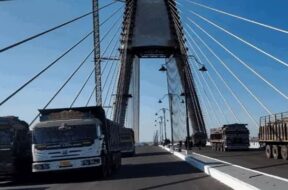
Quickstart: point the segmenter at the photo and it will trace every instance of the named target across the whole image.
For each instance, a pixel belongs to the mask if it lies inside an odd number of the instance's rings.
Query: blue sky
[[[182,22],[194,26],[186,20],[186,16],[194,20],[251,66],[288,95],[287,80],[288,68],[283,66],[246,46],[219,30],[192,15],[187,11],[192,10],[220,25],[274,55],[288,62],[287,51],[288,35],[269,30],[203,9],[193,5],[185,0],[177,0],[186,7],[178,6],[184,13],[182,17]],[[88,17],[82,20],[18,47],[0,54],[0,99],[2,100],[25,81],[29,79],[84,36],[92,30],[92,18]],[[47,1],[33,0],[16,0],[12,1],[0,2],[0,48],[11,44],[33,34],[37,33],[85,13],[91,11],[91,0],[51,0]],[[83,59],[92,49],[92,39],[91,37],[41,77],[4,105],[0,107],[0,115],[17,115],[29,123],[37,113],[37,109],[43,107],[54,93]],[[167,107],[167,101],[162,105],[157,104],[158,99],[167,92],[165,75],[158,72],[160,65],[164,63],[163,60],[141,60],[141,117],[140,138],[144,141],[151,140],[155,129],[154,125],[155,113],[162,106]],[[288,14],[287,10],[288,2],[283,0],[270,1],[262,0],[217,0],[213,1],[207,0],[194,0],[207,5],[284,29],[288,30]],[[200,31],[194,27],[195,30],[205,41],[253,91],[273,112],[287,111],[288,101],[282,98],[242,66]],[[261,115],[267,114],[247,93],[200,43],[196,37],[192,36],[211,60],[213,64],[240,97],[257,121]],[[93,67],[92,57],[69,84],[53,102],[50,107],[64,107],[69,105]],[[257,129],[247,117],[204,59],[200,56],[204,63],[208,67],[208,71],[219,86],[223,94],[244,123],[248,123],[253,135],[257,135]],[[94,79],[91,79],[76,104],[80,106],[85,104],[93,88]],[[108,17],[112,12],[120,7],[120,2],[101,12],[101,20]],[[207,127],[217,127],[210,110],[205,116]],[[102,36],[112,23],[122,15],[118,13],[111,21],[102,27]],[[103,50],[111,38],[119,30],[117,25],[102,45]],[[224,107],[216,89],[211,88],[222,108]],[[206,101],[204,91],[197,86],[201,100]],[[217,118],[223,123],[224,118],[216,111]],[[213,110],[217,110],[215,103],[211,102]],[[101,6],[108,1],[100,0]],[[109,49],[107,56],[113,51]],[[92,106],[96,101],[90,103]],[[226,117],[231,117],[228,113]]]

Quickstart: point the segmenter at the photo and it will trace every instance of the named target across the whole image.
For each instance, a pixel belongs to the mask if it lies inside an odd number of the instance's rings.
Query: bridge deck
[[[284,178],[288,178],[288,161],[281,160],[267,159],[265,156],[264,150],[252,149],[249,151],[242,151],[220,152],[216,152],[211,150],[211,147],[207,147],[200,150],[196,148],[193,149],[194,152],[207,156],[234,164],[245,167],[251,169],[257,170],[263,172],[277,176],[283,177]]]
[[[82,175],[78,173],[66,175],[53,175],[53,179],[49,179],[38,181],[29,180],[21,184],[13,184],[9,183],[4,186],[5,189],[35,189],[39,190],[54,189],[68,190],[75,189],[91,189],[111,190],[115,189],[119,190],[140,189],[144,190],[161,189],[199,189],[203,190],[212,188],[215,190],[224,190],[229,188],[220,183],[172,155],[157,147],[139,147],[137,150],[137,156],[123,159],[123,165],[119,172],[118,172],[106,180],[90,179],[86,175]]]

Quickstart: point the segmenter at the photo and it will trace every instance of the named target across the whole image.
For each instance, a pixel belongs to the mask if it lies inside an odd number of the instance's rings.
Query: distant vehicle
[[[140,142],[139,143],[135,143],[135,147],[140,147],[144,146],[144,144]]]
[[[120,131],[120,141],[121,151],[122,155],[133,156],[135,153],[135,146],[134,133],[133,129],[129,128],[121,128]]]
[[[271,158],[278,159],[282,157],[282,159],[287,160],[288,158],[288,147],[287,149],[288,141],[288,112],[284,112],[286,113],[282,113],[271,115],[265,116],[260,118],[259,138],[259,142],[261,147],[265,147],[265,153],[267,158]]]
[[[82,107],[78,108],[69,108],[42,110],[39,110],[41,115],[40,122],[33,127],[32,134],[33,172],[44,172],[90,168],[95,170],[100,175],[104,177],[111,174],[113,168],[116,169],[121,166],[121,154],[119,132],[121,126],[107,119],[104,111],[102,107]]]
[[[198,133],[194,133],[192,136],[192,142],[193,146],[200,147],[205,147],[207,142],[207,135],[205,133],[201,132],[197,132]]]
[[[212,150],[218,151],[237,150],[248,150],[250,145],[249,140],[249,131],[246,126],[246,124],[230,124],[228,125],[224,125],[222,126],[224,127],[211,129],[210,134],[210,141],[212,148]]]
[[[12,177],[25,172],[31,172],[31,161],[32,163],[31,154],[31,137],[29,133],[29,128],[28,124],[24,121],[18,119],[18,117],[12,116],[6,117],[0,117],[0,174],[1,178],[6,177]]]

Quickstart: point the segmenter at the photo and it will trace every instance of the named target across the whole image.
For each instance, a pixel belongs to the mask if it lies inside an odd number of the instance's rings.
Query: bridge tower
[[[169,70],[169,64],[174,64],[182,91],[186,97],[188,111],[190,122],[192,126],[192,130],[194,137],[199,137],[206,140],[207,136],[203,117],[198,97],[196,91],[192,74],[189,64],[188,50],[185,45],[185,40],[183,29],[174,0],[127,0],[122,29],[122,35],[120,52],[121,54],[121,63],[120,74],[117,89],[116,99],[114,113],[114,120],[124,125],[127,112],[128,102],[133,102],[133,108],[132,124],[135,132],[136,142],[139,141],[139,79],[139,59],[144,58],[164,58],[168,61],[166,63],[167,69],[167,78],[175,71]],[[170,81],[168,78],[168,88],[169,93],[174,93],[173,88],[169,87],[173,81],[173,77]],[[176,112],[172,109],[171,117],[177,117]],[[170,108],[174,101],[169,99]]]

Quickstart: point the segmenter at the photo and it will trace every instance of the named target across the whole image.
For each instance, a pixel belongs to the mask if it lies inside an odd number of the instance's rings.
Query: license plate
[[[60,165],[59,163],[60,167],[67,167],[71,166],[71,165],[70,161],[66,160],[62,161],[60,161]]]

